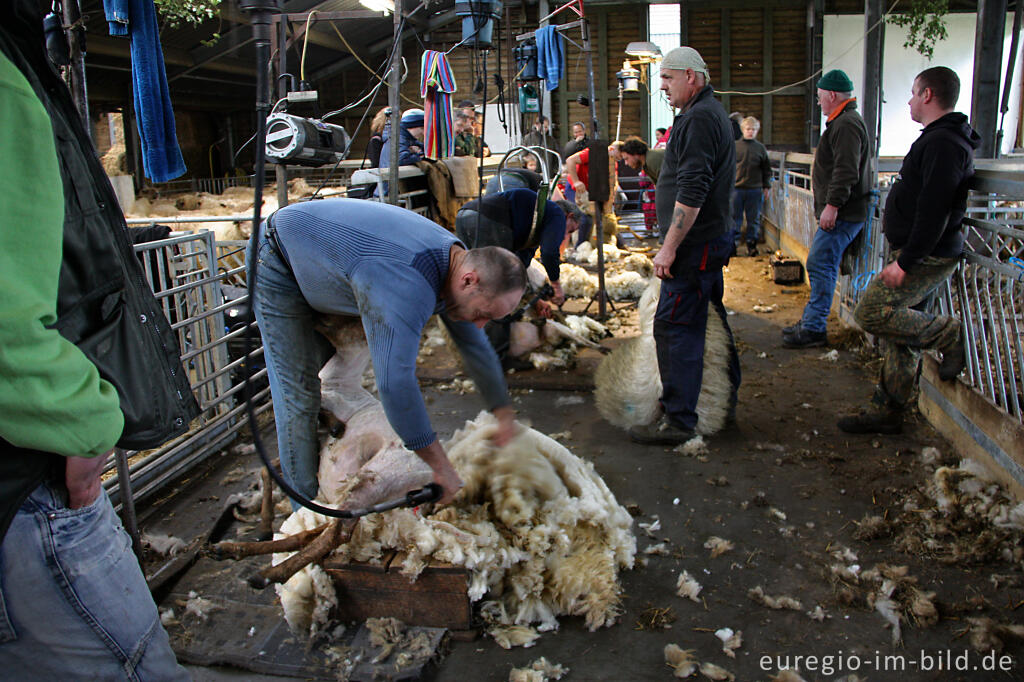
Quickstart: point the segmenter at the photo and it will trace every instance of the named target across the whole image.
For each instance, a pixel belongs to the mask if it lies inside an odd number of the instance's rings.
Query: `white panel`
[[[883,80],[882,129],[879,155],[903,157],[919,134],[921,127],[910,119],[907,103],[914,77],[921,71],[932,66],[946,66],[956,71],[961,81],[961,93],[956,110],[969,115],[972,87],[976,14],[952,14],[945,17],[949,37],[935,46],[934,58],[930,61],[913,49],[903,47],[907,30],[890,24],[885,25],[885,48],[883,58]],[[853,80],[857,97],[862,97],[864,20],[862,15],[825,15],[824,20],[823,43],[824,72],[836,68],[844,70]],[[1005,118],[1003,152],[1012,150],[1020,112],[1021,73],[1024,54],[1022,50],[1015,71],[1009,111]],[[1013,15],[1008,15],[1006,24],[1003,57],[1000,79],[1002,84],[1009,55]]]

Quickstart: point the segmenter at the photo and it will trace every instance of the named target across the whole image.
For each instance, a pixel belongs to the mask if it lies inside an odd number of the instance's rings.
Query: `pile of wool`
[[[639,273],[634,271],[625,271],[606,277],[606,289],[611,299],[616,301],[631,300],[639,299],[650,284],[650,280]]]
[[[655,342],[653,336],[653,323],[660,291],[660,280],[652,279],[640,299],[638,306],[640,335],[627,340],[604,359],[595,374],[595,403],[602,416],[613,425],[623,428],[652,423],[658,416],[661,410],[659,403],[662,388],[659,373],[651,370],[658,367]],[[724,427],[730,410],[731,380],[729,374],[730,338],[720,315],[712,305],[709,309],[705,338],[704,363],[701,389],[696,410],[698,417],[696,432],[701,435],[712,435]]]
[[[596,294],[598,287],[598,280],[596,276],[589,273],[581,267],[563,262],[560,266],[560,282],[564,293],[567,297],[580,298],[591,298]]]
[[[652,259],[646,255],[641,253],[631,253],[622,260],[624,270],[638,273],[645,278],[651,278],[654,274],[654,267]]]
[[[390,549],[405,553],[402,570],[413,580],[432,560],[464,567],[471,572],[469,595],[472,601],[484,600],[481,610],[496,630],[522,625],[525,633],[557,629],[559,615],[582,615],[591,630],[613,624],[620,612],[621,589],[617,571],[632,567],[636,549],[629,512],[620,505],[590,463],[579,458],[553,439],[525,426],[507,447],[497,448],[490,439],[498,427],[495,417],[483,412],[445,443],[446,452],[465,484],[453,504],[425,517],[407,508],[361,518],[349,542],[339,547],[333,555],[349,561],[376,562]],[[297,598],[281,599],[289,625],[299,633],[322,618],[337,598],[322,567],[312,565],[290,581]],[[288,519],[281,531],[288,534],[317,527],[328,519],[303,508]],[[289,555],[275,555],[275,563]]]
[[[919,556],[924,556],[944,564],[977,565],[1003,561],[1024,569],[1024,502],[1015,501],[998,482],[976,461],[964,459],[956,466],[935,466],[939,457],[936,453],[925,466],[934,472],[926,483],[907,495],[896,518],[880,522],[869,517],[861,521],[861,539],[870,539],[890,534],[896,534],[895,544],[898,549]]]

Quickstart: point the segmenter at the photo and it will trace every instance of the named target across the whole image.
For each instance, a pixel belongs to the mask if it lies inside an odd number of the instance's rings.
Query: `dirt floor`
[[[434,673],[438,681],[507,680],[511,669],[544,657],[569,669],[568,680],[674,680],[663,652],[668,643],[692,651],[694,659],[719,665],[740,680],[768,680],[782,668],[799,668],[803,679],[918,680],[1024,680],[1024,646],[1009,637],[998,654],[989,642],[972,649],[968,618],[987,617],[1001,623],[1024,623],[1020,535],[1002,533],[959,517],[924,532],[930,501],[912,492],[926,485],[938,465],[959,460],[948,444],[916,414],[900,436],[847,436],[836,429],[836,418],[868,403],[878,363],[856,334],[832,334],[833,349],[787,350],[780,346],[780,328],[796,321],[808,295],[806,286],[783,287],[768,280],[768,257],[735,258],[727,271],[726,303],[740,350],[743,376],[736,426],[707,440],[707,453],[689,457],[669,448],[636,445],[597,414],[589,393],[535,388],[583,386],[599,357],[587,355],[578,371],[535,378],[536,371],[513,376],[515,404],[522,419],[544,433],[572,432],[561,440],[576,454],[591,461],[620,501],[629,507],[637,523],[661,522],[650,537],[637,526],[638,565],[622,574],[623,614],[615,626],[588,633],[579,619],[563,619],[558,632],[544,633],[533,648],[504,650],[488,638],[453,642]],[[242,583],[265,559],[218,564],[204,557],[177,583],[160,595],[162,608],[174,608],[181,621],[168,626],[178,650],[206,629],[219,633],[206,649],[225,655],[191,662],[196,680],[279,679],[216,665],[218,661],[262,671],[253,661],[271,648],[261,643],[254,654],[223,651],[250,637],[302,658],[305,648],[283,631],[271,590],[259,594]],[[251,487],[258,464],[254,455],[237,451],[212,459],[205,469],[143,514],[143,530],[170,532],[188,541],[208,531],[231,492]],[[424,389],[436,429],[445,437],[479,412],[479,398],[431,386]],[[239,609],[211,613],[206,622],[181,612],[188,591],[230,599]],[[886,577],[896,609],[903,609],[902,640],[898,645],[873,599]],[[703,587],[694,600],[676,596],[677,578],[685,570]],[[743,634],[731,658],[715,633],[724,627]],[[714,557],[704,545],[713,535],[732,542],[733,548]],[[289,679],[331,678],[327,659],[318,674],[296,668]],[[790,597],[792,608],[769,609],[757,589],[770,598]],[[227,537],[252,537],[253,525],[236,522]],[[585,403],[558,407],[558,397],[580,395]],[[664,541],[666,554],[644,555],[643,550]],[[869,516],[882,517],[874,526],[863,522]]]

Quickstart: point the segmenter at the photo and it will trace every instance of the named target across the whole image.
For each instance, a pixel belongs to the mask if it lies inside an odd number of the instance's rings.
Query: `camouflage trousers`
[[[947,349],[959,339],[962,325],[958,319],[924,312],[929,305],[933,294],[956,269],[959,258],[927,257],[911,271],[907,272],[903,284],[896,288],[887,287],[877,276],[869,283],[854,312],[855,319],[864,331],[883,340],[883,364],[872,402],[880,410],[902,411],[913,399],[920,368],[920,349]]]

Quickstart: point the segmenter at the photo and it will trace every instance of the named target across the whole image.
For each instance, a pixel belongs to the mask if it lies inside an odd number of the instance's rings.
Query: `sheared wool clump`
[[[574,332],[585,338],[595,342],[599,342],[609,335],[607,327],[599,322],[587,316],[573,315],[569,315],[565,317],[565,324]]]
[[[535,628],[521,625],[498,625],[489,628],[487,632],[495,641],[498,645],[507,650],[519,646],[524,648],[528,648],[534,645],[541,635]]]
[[[715,664],[708,662],[702,662],[699,667],[700,673],[711,680],[729,682],[735,682],[735,675],[723,668]]]
[[[647,255],[639,253],[631,253],[623,259],[623,266],[626,271],[630,271],[638,273],[645,278],[651,278],[654,274],[654,268],[653,261]]]
[[[183,540],[177,537],[159,533],[143,533],[141,536],[141,541],[144,547],[148,548],[162,556],[174,556],[184,550],[188,547],[187,543]]]
[[[697,603],[700,603],[698,596],[702,588],[699,582],[691,576],[685,569],[679,576],[677,580],[676,595],[687,598]]]
[[[597,291],[598,287],[597,276],[591,274],[579,266],[563,262],[560,266],[560,274],[559,281],[566,296],[576,298],[592,298]]]
[[[184,603],[185,609],[185,615],[191,615],[201,620],[206,621],[211,613],[221,608],[220,606],[207,599],[200,597],[196,591],[189,591],[188,600]]]
[[[803,610],[802,604],[796,599],[786,596],[773,597],[765,594],[763,587],[759,585],[747,592],[749,598],[758,603],[769,608],[779,610],[783,609],[796,610]]]
[[[509,678],[509,682],[547,682],[550,680],[559,680],[569,672],[569,668],[549,662],[545,657],[541,657],[524,668],[514,668],[510,673]]]
[[[731,658],[735,658],[735,650],[742,646],[742,631],[734,631],[730,628],[721,628],[715,632],[715,636],[721,640],[723,644],[723,652]]]
[[[674,643],[670,643],[663,648],[664,656],[666,664],[673,668],[673,677],[684,679],[693,675],[698,668],[699,662],[694,656],[694,650],[690,649],[684,650]]]
[[[605,262],[613,261],[617,261],[624,252],[619,249],[613,244],[605,243],[603,246],[604,258]],[[586,262],[594,267],[598,264],[598,252],[595,247],[585,256]],[[581,257],[578,251],[577,258]]]
[[[710,536],[703,545],[705,549],[711,550],[710,558],[715,558],[725,553],[734,549],[734,545],[731,541],[715,536]]]
[[[637,272],[627,271],[606,277],[606,289],[609,296],[612,300],[618,301],[639,299],[649,284],[649,280]]]

